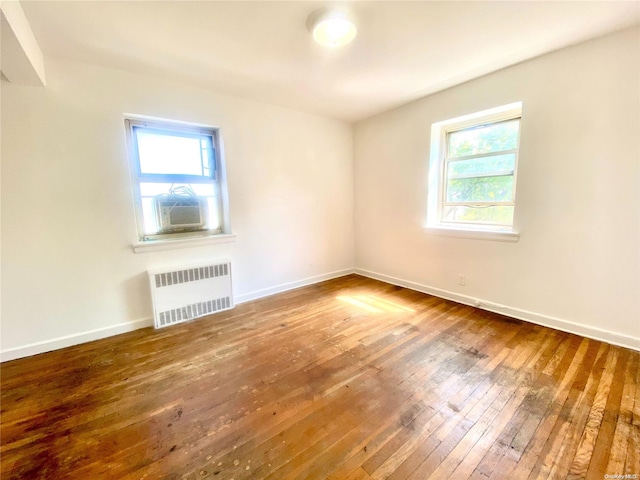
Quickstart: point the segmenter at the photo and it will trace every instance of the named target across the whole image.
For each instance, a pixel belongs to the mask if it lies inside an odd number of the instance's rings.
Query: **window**
[[[144,241],[219,234],[224,232],[225,219],[222,196],[221,161],[217,129],[173,123],[127,119],[126,124],[129,143],[132,186],[136,208],[139,240]]]
[[[432,126],[432,141],[430,171],[428,227],[500,232],[512,232],[515,206],[516,180],[521,117],[521,102],[437,123]]]

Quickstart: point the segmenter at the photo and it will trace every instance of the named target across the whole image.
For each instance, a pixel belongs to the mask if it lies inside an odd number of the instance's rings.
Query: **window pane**
[[[447,181],[446,201],[451,202],[473,202],[512,201],[513,197],[513,175],[506,176],[478,177],[451,179]]]
[[[203,161],[208,168],[208,157],[202,159],[201,138],[157,133],[136,128],[135,131],[137,138],[141,173],[156,174],[166,174],[203,175]]]
[[[466,129],[448,134],[448,157],[456,157],[468,155],[494,152],[517,148],[518,143],[519,125],[519,119]]]
[[[464,176],[474,176],[479,174],[496,173],[506,173],[513,172],[515,168],[515,154],[508,154],[506,155],[500,155],[449,162],[448,165],[448,178]]]
[[[462,223],[492,224],[497,225],[513,225],[514,206],[496,206],[480,207],[458,206],[448,206],[443,208],[443,222]]]
[[[144,227],[144,233],[148,235],[157,233],[159,230],[159,228],[153,206],[153,202],[152,198],[148,197],[141,197],[142,204]]]
[[[213,196],[207,197],[208,207],[208,214],[209,216],[207,225],[209,229],[213,229],[213,230],[221,228],[220,212],[218,211],[219,198]]]

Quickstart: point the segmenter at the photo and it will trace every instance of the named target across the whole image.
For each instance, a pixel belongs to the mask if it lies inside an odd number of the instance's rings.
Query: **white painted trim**
[[[431,226],[429,227],[425,227],[426,232],[429,234],[435,235],[470,239],[489,240],[513,242],[517,242],[520,238],[520,234],[516,232],[506,231],[461,229],[442,226]]]
[[[168,240],[156,240],[136,243],[132,245],[134,253],[144,253],[152,251],[161,251],[186,248],[226,243],[232,243],[236,241],[236,234],[219,234],[217,235],[192,237],[176,238]]]
[[[354,269],[344,269],[338,271],[306,278],[304,279],[258,290],[238,295],[234,298],[236,305],[239,304],[291,290],[328,280],[344,276],[354,273]]]
[[[464,115],[451,119],[435,123],[439,128],[443,129],[447,133],[455,131],[463,130],[468,128],[486,123],[495,123],[521,117],[523,101],[518,101],[509,104],[484,110],[482,111]]]
[[[92,341],[97,340],[147,327],[153,327],[153,319],[149,317],[131,322],[123,323],[79,333],[65,336],[12,348],[7,349],[0,351],[0,362],[3,362],[56,350]]]
[[[12,1],[2,0],[0,4],[0,18],[2,25],[1,31],[2,53],[1,69],[5,77],[11,82],[21,85],[46,86],[46,79],[43,53],[34,35],[28,20],[19,1]]]
[[[154,326],[153,319],[149,317],[143,319],[70,335],[7,349],[0,351],[0,363],[51,351],[132,331],[142,328]],[[242,303],[294,289],[347,275],[354,273],[354,269],[345,269],[271,287],[240,295],[234,297],[235,305]]]
[[[539,325],[578,335],[634,350],[640,351],[640,338],[630,336],[594,327],[579,324],[558,318],[503,305],[441,289],[358,268],[353,273],[388,283],[460,303],[477,307],[482,309]]]
[[[235,305],[302,287],[355,273],[359,275],[407,288],[463,304],[475,306],[483,309],[540,325],[598,340],[635,350],[640,352],[640,339],[597,328],[581,325],[561,319],[498,304],[448,291],[362,269],[345,269],[267,288],[235,296]],[[0,363],[51,351],[128,332],[147,327],[153,327],[153,318],[145,318],[134,321],[56,338],[0,351]]]

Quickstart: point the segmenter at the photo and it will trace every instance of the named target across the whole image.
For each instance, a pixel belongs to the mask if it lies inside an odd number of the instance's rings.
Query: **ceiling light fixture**
[[[308,17],[307,26],[312,32],[314,40],[321,45],[329,47],[337,47],[348,44],[355,38],[357,32],[355,25],[350,19],[348,15],[345,11],[326,8],[314,12]]]

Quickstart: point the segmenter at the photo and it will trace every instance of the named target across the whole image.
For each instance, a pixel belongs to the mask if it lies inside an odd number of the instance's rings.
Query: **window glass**
[[[449,179],[447,182],[446,192],[447,196],[446,198],[447,202],[486,202],[490,203],[494,202],[511,201],[513,197],[513,176],[493,176],[462,178]]]
[[[136,135],[141,173],[154,174],[176,174],[204,176],[210,174],[209,161],[209,145],[212,141],[201,138],[166,133],[160,133],[150,130],[133,128]]]
[[[443,222],[482,224],[507,225],[511,225],[513,217],[514,206],[477,206],[473,207],[467,206],[445,206],[443,213]]]
[[[515,166],[515,153],[512,154],[489,156],[467,160],[452,161],[448,163],[448,178],[452,178],[470,176],[476,176],[482,174],[509,173],[513,173]]]
[[[517,148],[518,143],[519,123],[519,119],[487,125],[483,125],[451,133],[448,136],[448,157],[456,157],[494,152],[513,149]]]

